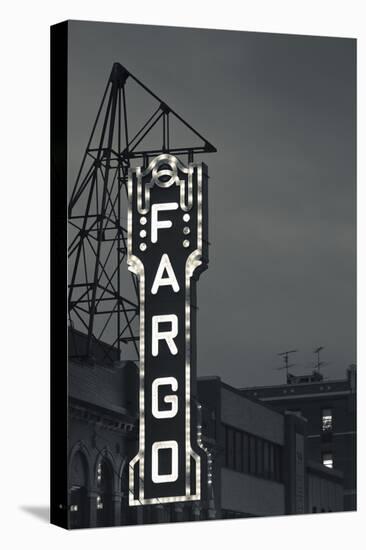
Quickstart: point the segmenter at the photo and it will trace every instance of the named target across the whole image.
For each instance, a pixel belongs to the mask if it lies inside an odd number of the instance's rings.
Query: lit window
[[[330,409],[323,409],[322,416],[322,431],[325,432],[331,431],[333,427],[333,423],[332,410]]]
[[[322,462],[325,467],[329,468],[333,468],[333,454],[331,453],[323,453],[322,458]]]

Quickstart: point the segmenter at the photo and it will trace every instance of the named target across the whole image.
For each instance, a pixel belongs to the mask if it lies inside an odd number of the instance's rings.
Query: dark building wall
[[[229,510],[237,512],[244,516],[264,516],[281,515],[285,513],[285,504],[284,485],[254,476],[235,471],[227,468],[223,468],[221,474],[221,506],[222,510]]]
[[[286,500],[286,514],[301,514],[307,512],[307,479],[306,474],[307,452],[306,438],[307,428],[307,422],[305,418],[299,415],[291,413],[285,413],[284,417],[285,425],[285,441],[283,453],[284,457],[283,463]]]
[[[123,363],[117,362],[115,366],[74,360],[69,360],[69,433],[68,437],[69,457],[69,528],[94,527],[156,523],[189,520],[209,519],[207,504],[195,503],[130,507],[128,501],[129,489],[128,484],[129,462],[136,453],[138,444],[138,427],[137,412],[138,382],[136,365],[130,362]]]
[[[69,520],[71,528],[91,526],[100,526],[119,525],[123,523],[136,523],[136,511],[128,509],[128,465],[127,458],[130,454],[130,448],[136,428],[136,419],[137,395],[135,390],[137,377],[136,366],[132,363],[125,363],[115,367],[69,360],[69,416],[68,439],[69,461]]]
[[[217,377],[198,379],[198,395],[203,411],[203,423],[205,440],[214,452],[214,486],[216,517],[239,517],[310,513],[315,505],[319,510],[336,511],[343,509],[343,476],[334,469],[330,470],[319,464],[309,467],[309,457],[308,420],[297,412],[281,412],[252,398],[245,397],[240,391],[224,383]]]
[[[335,512],[344,510],[343,477],[341,473],[323,466],[316,462],[310,461],[307,465],[307,483],[308,513],[331,512]]]
[[[85,491],[87,511],[84,519],[88,526],[100,526],[117,525],[121,523],[121,516],[125,514],[126,506],[126,490],[123,486],[123,480],[127,473],[126,457],[128,453],[127,448],[128,430],[133,426],[128,427],[111,429],[108,424],[112,420],[100,412],[96,423],[94,416],[95,411],[72,404],[70,408],[69,453],[69,493],[70,503],[72,507],[79,486],[78,479],[84,479],[85,485],[80,487]],[[82,527],[86,525],[78,525],[77,517],[79,510],[70,510],[70,524],[76,523],[75,527]],[[84,469],[83,476],[77,475],[73,478],[75,464]],[[122,515],[121,507],[124,503],[124,509]],[[83,457],[81,462],[79,456]]]
[[[284,416],[250,399],[244,399],[240,392],[229,386],[222,384],[221,395],[221,423],[228,424],[253,434],[279,445],[284,445]]]
[[[354,368],[349,368],[346,379],[333,381],[323,380],[311,383],[289,384],[267,387],[246,388],[242,390],[244,395],[249,396],[269,405],[274,409],[280,412],[291,411],[299,414],[307,419],[307,453],[308,459],[321,464],[324,457],[333,459],[333,468],[343,473],[344,479],[344,510],[356,510],[356,373]],[[332,420],[331,429],[323,429],[323,414],[326,410],[331,411]]]
[[[214,462],[214,479],[213,488],[216,517],[241,517],[285,514],[285,491],[282,479],[282,450],[284,442],[284,416],[252,400],[243,397],[239,391],[225,384],[217,377],[198,379],[198,398],[203,408],[203,431],[208,445],[213,450]],[[278,473],[274,475],[277,467]]]
[[[202,441],[212,460],[212,477],[207,476],[208,499],[197,503],[132,507],[128,506],[128,463],[136,451],[138,429],[137,412],[137,370],[134,364],[128,363],[109,366],[69,361],[69,515],[71,527],[118,525],[236,517],[264,516],[310,512],[312,506],[328,511],[339,509],[339,495],[343,494],[341,477],[323,467],[309,469],[307,464],[309,449],[315,439],[305,437],[308,423],[301,415],[276,411],[271,407],[245,395],[215,377],[198,379],[198,397],[199,421],[202,425]]]

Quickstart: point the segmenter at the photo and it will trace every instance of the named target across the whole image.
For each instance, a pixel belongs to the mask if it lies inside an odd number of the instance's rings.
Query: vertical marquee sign
[[[196,282],[208,263],[207,220],[207,170],[204,164],[190,163],[187,168],[175,157],[169,154],[160,154],[144,169],[140,167],[131,169],[129,177],[128,248],[128,269],[137,275],[139,282],[140,306],[139,421],[139,450],[130,463],[129,474],[130,495],[129,504],[134,505],[200,500],[204,497],[202,481],[206,475],[206,455],[197,440],[196,365]]]

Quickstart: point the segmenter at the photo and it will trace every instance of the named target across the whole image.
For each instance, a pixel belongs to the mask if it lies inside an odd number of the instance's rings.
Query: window
[[[256,468],[256,472],[258,476],[263,476],[264,472],[263,465],[263,458],[264,454],[263,447],[266,443],[263,439],[258,439],[257,442],[257,451],[256,462],[257,460]]]
[[[275,480],[275,464],[274,460],[275,449],[274,445],[270,445],[269,452],[270,452],[269,471],[269,477],[271,480]]]
[[[333,427],[333,423],[332,410],[328,408],[329,409],[323,409],[322,414],[322,430],[323,432],[327,432],[332,431]]]
[[[256,473],[256,439],[254,436],[250,436],[249,439],[249,446],[250,450],[249,461],[249,473],[255,475]]]
[[[264,477],[267,478],[269,477],[269,459],[270,457],[269,452],[270,444],[266,441],[264,441],[263,452],[264,473]]]
[[[235,470],[239,471],[243,471],[242,458],[242,432],[238,430],[235,430],[235,439],[234,443],[235,445],[234,466]]]
[[[333,468],[333,454],[329,452],[322,454],[322,462],[324,466],[329,468]]]
[[[282,482],[282,447],[281,447],[277,445],[274,448],[274,460],[275,474],[275,478],[273,478],[277,481]]]
[[[233,469],[234,467],[234,430],[231,428],[226,427],[226,463],[227,467]]]
[[[243,432],[243,472],[248,474],[249,470],[249,438],[247,434]]]
[[[272,442],[229,426],[224,426],[225,442],[225,466],[230,469],[247,474],[279,482],[282,482],[282,447]]]

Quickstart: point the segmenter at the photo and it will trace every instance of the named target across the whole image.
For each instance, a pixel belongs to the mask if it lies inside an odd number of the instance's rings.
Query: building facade
[[[198,433],[208,457],[207,499],[194,503],[176,503],[167,505],[129,506],[128,469],[129,461],[136,451],[138,428],[138,369],[134,362],[104,361],[105,351],[102,346],[96,347],[93,360],[69,359],[69,515],[71,528],[233,518],[343,510],[343,474],[335,468],[330,469],[314,458],[313,433],[309,428],[309,421],[297,411],[279,410],[222,382],[219,377],[198,378]]]
[[[307,434],[308,424],[307,419],[290,411],[280,412],[254,399],[244,396],[241,391],[222,382],[219,377],[207,377],[198,379],[198,393],[203,412],[203,429],[204,439],[214,458],[214,480],[213,485],[215,518],[282,515],[314,512],[316,494],[319,499],[316,504],[320,510],[333,511],[343,511],[343,476],[341,472],[327,468],[319,463],[315,465],[309,461],[308,440]]]
[[[334,469],[343,473],[344,479],[344,502],[343,509],[348,511],[356,509],[356,368],[353,364],[347,369],[346,378],[337,380],[325,380],[321,374],[316,372],[309,376],[287,376],[287,384],[272,386],[265,386],[244,388],[240,391],[245,396],[271,406],[275,410],[281,413],[292,413],[305,418],[307,422],[307,440],[306,444],[308,457],[315,464],[322,464],[330,470]],[[313,507],[319,509],[318,505]]]
[[[135,388],[136,366],[132,363],[125,363],[113,368],[100,365],[92,365],[74,361],[69,361],[69,507],[71,528],[118,525],[136,521],[136,511],[128,508],[128,460],[130,444],[136,425],[136,402],[134,396],[126,393],[126,388]]]

